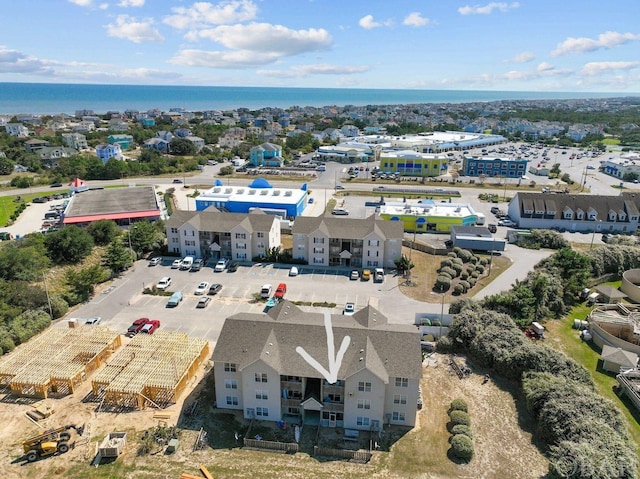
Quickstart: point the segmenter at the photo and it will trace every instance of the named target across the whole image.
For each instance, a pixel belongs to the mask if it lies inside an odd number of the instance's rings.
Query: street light
[[[591,240],[590,247],[590,251],[593,247],[596,231],[601,224],[602,222],[602,220],[598,220],[595,224],[594,222],[594,227]]]
[[[444,311],[444,306],[445,294],[444,289],[441,285],[442,294],[440,295],[442,296],[441,303],[440,322],[439,331],[439,340],[442,336],[442,327]]]

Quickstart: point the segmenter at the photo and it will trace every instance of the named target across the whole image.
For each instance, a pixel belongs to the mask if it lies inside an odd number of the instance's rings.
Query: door
[[[328,426],[334,428],[336,427],[336,413],[332,412],[330,412],[329,415],[329,422]]]

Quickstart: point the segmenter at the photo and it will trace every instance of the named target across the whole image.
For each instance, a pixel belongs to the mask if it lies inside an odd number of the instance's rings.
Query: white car
[[[214,268],[214,272],[222,272],[227,268],[228,260],[226,259],[219,259]]]
[[[205,281],[204,281],[200,283],[196,289],[194,294],[197,295],[203,295],[207,293],[209,287],[209,283]]]
[[[172,269],[176,269],[180,268],[182,264],[182,260],[181,259],[177,259],[175,260],[174,260],[171,266]]]
[[[290,270],[289,271],[289,276],[297,276],[299,272],[298,273],[298,268],[296,266],[292,266]]]
[[[156,286],[157,289],[162,290],[166,290],[171,284],[171,278],[169,277],[162,277],[158,282]]]
[[[88,318],[85,320],[85,324],[88,325],[96,325],[100,324],[101,320],[101,317],[91,317],[93,318]]]
[[[351,302],[347,302],[345,305],[345,307],[343,313],[345,315],[353,315],[355,312],[355,304]]]

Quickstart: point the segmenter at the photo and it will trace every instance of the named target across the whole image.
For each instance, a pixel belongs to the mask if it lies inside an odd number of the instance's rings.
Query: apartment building
[[[304,260],[311,265],[358,267],[394,267],[394,261],[402,256],[403,223],[383,220],[379,216],[373,215],[365,219],[339,218],[329,216],[319,217],[297,217],[292,230],[293,238],[293,258]]]
[[[420,382],[422,371],[419,333],[413,325],[389,324],[386,317],[370,305],[350,316],[309,313],[284,300],[265,314],[240,313],[226,319],[213,354],[217,408],[243,411],[244,418],[271,421],[284,421],[361,430],[378,430],[387,424],[415,427]],[[326,322],[331,322],[335,345],[348,344],[342,360],[336,363],[336,378],[328,377],[320,369],[325,368],[328,354]],[[319,369],[301,355],[302,349],[322,365]]]
[[[225,258],[240,261],[250,261],[255,257],[264,256],[269,249],[281,245],[280,220],[275,216],[266,214],[257,208],[250,213],[235,213],[221,212],[215,208],[211,207],[201,211],[192,212],[180,210],[175,211],[165,223],[168,246],[168,252],[178,253],[182,256],[191,256],[216,259]]]

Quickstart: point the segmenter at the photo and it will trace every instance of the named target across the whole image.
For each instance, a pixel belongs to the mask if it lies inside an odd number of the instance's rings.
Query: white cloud
[[[532,61],[535,57],[535,55],[531,52],[523,52],[514,56],[510,61],[518,63],[526,63]]]
[[[157,29],[153,28],[153,19],[139,21],[134,18],[127,15],[119,15],[116,19],[116,23],[107,25],[106,27],[108,35],[114,37],[129,40],[135,43],[140,43],[148,41],[163,42],[164,38]]]
[[[17,73],[42,74],[51,74],[52,70],[47,64],[47,62],[28,55],[18,51],[10,49],[4,46],[0,45],[0,73]]]
[[[255,52],[245,50],[229,51],[209,51],[193,49],[184,49],[171,59],[170,63],[189,66],[215,68],[251,68],[273,63],[278,60],[279,56],[273,53]]]
[[[382,26],[382,24],[373,20],[373,16],[371,15],[367,15],[363,17],[358,22],[361,27],[365,29],[371,29],[376,28]]]
[[[109,4],[107,3],[102,3],[97,7],[101,10],[107,10],[109,8]]]
[[[533,70],[525,71],[513,70],[506,73],[496,75],[497,79],[518,80],[534,80],[547,77],[560,76],[567,76],[574,73],[573,71],[566,69],[557,69],[552,65],[546,62],[542,62]]]
[[[258,9],[257,5],[251,0],[229,0],[220,2],[215,5],[209,2],[196,2],[189,7],[175,7],[171,9],[175,14],[167,17],[162,21],[167,24],[177,29],[198,28],[210,25],[218,25],[249,21],[255,19],[257,15]]]
[[[145,0],[121,0],[118,4],[118,6],[123,7],[140,7],[144,6],[145,2]]]
[[[197,37],[207,39],[219,43],[232,50],[243,50],[277,56],[292,56],[312,51],[327,50],[331,45],[333,37],[324,29],[293,30],[281,25],[274,25],[266,23],[252,23],[247,25],[240,24],[219,26],[211,29],[202,30],[197,33]]]
[[[462,15],[477,15],[481,14],[486,15],[493,13],[494,10],[505,12],[512,9],[518,8],[521,5],[517,2],[508,3],[504,2],[492,2],[488,4],[483,6],[478,5],[472,6],[467,5],[463,7],[458,8],[458,12]]]
[[[539,72],[548,72],[554,70],[555,67],[552,65],[546,62],[543,62],[538,65],[537,70]]]
[[[365,72],[370,70],[370,66],[350,66],[321,64],[314,64],[310,65],[295,66],[288,70],[261,70],[257,72],[264,76],[279,78],[285,78],[304,77],[312,75],[351,75]]]
[[[589,76],[595,76],[619,70],[631,70],[640,66],[640,62],[636,61],[611,61],[609,62],[590,62],[584,65],[580,73]]]
[[[91,5],[92,4],[92,0],[68,0],[69,2],[79,6],[86,7]]]
[[[609,31],[599,35],[597,39],[593,39],[584,37],[576,38],[570,37],[560,43],[552,53],[552,56],[560,56],[566,54],[591,52],[600,49],[609,49],[613,47],[631,42],[640,40],[640,34],[626,33],[622,33]]]
[[[419,27],[424,26],[431,23],[430,19],[423,17],[420,12],[411,12],[403,21],[403,25],[415,27]]]

